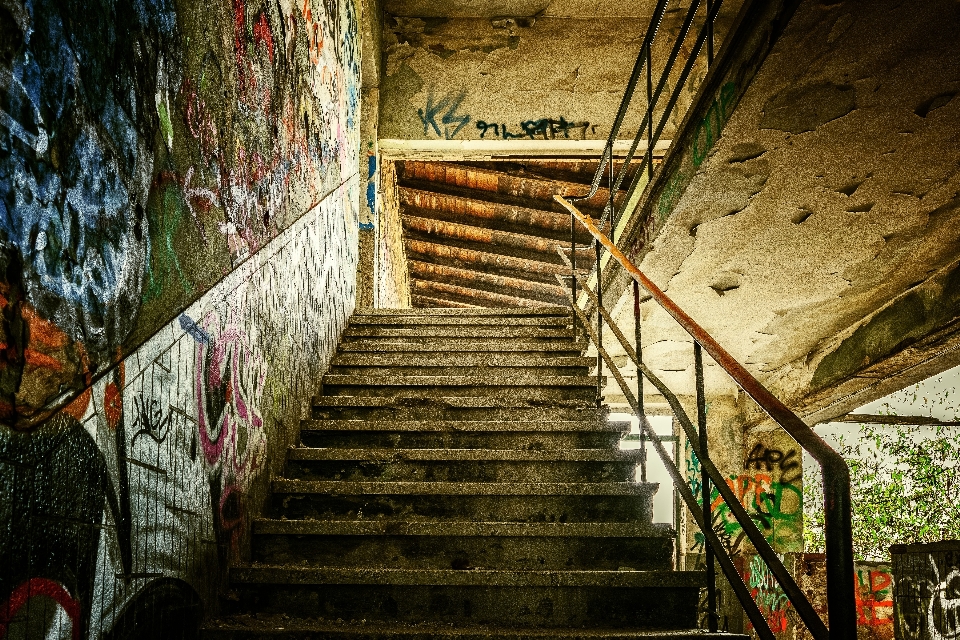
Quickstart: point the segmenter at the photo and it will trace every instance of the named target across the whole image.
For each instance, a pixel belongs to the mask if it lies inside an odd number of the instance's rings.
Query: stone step
[[[549,569],[616,570],[628,567],[634,570],[668,570],[672,568],[673,538],[669,528],[616,523],[552,524],[483,523],[462,522],[440,523],[397,522],[389,524],[365,521],[336,522],[333,527],[312,521],[275,520],[255,523],[251,557],[254,562],[335,567],[372,567],[418,569],[461,569],[542,570]]]
[[[523,450],[507,449],[503,450],[487,449],[480,450],[470,449],[406,449],[384,448],[310,448],[301,447],[288,449],[288,460],[303,461],[339,461],[389,463],[419,461],[427,462],[444,461],[485,462],[637,462],[642,454],[641,450],[612,450],[604,448],[564,450]]]
[[[633,482],[605,483],[389,482],[306,481],[282,479],[273,481],[272,489],[277,499],[277,515],[291,519],[313,518],[324,519],[384,518],[388,519],[527,522],[652,522],[652,500],[659,484]]]
[[[571,339],[566,340],[552,339],[534,340],[529,338],[522,340],[506,338],[465,339],[450,336],[433,338],[361,338],[340,343],[339,353],[356,352],[406,353],[416,354],[427,352],[459,353],[464,352],[512,352],[549,353],[568,356],[581,356],[587,345],[585,342]]]
[[[405,362],[401,364],[382,364],[358,366],[331,365],[326,375],[340,375],[361,376],[367,379],[385,378],[400,376],[484,376],[495,380],[498,376],[519,377],[530,377],[540,375],[551,377],[560,376],[589,376],[591,368],[597,364],[593,358],[584,363],[578,363],[574,366],[566,365],[555,366],[548,363],[539,364],[493,365],[487,366],[452,364],[440,366],[431,366],[421,363],[418,359],[404,358]],[[556,360],[583,360],[579,358],[561,359]]]
[[[238,615],[208,623],[201,632],[203,640],[229,640],[245,638],[268,638],[272,640],[506,640],[748,640],[749,636],[719,632],[711,633],[698,629],[658,631],[626,628],[614,629],[569,629],[503,628],[456,624],[439,625],[433,624],[378,624],[365,622],[358,624],[293,620],[285,616],[255,616]]]
[[[366,325],[373,326],[394,326],[398,327],[431,326],[443,325],[448,326],[533,326],[542,327],[567,326],[572,324],[573,320],[569,313],[550,315],[484,314],[475,313],[467,315],[463,314],[454,315],[446,314],[416,315],[406,314],[376,315],[356,314],[350,318],[350,326],[357,326]]]
[[[253,522],[252,532],[256,535],[380,536],[387,535],[405,536],[494,537],[522,537],[526,536],[539,538],[560,537],[603,538],[651,537],[673,537],[676,533],[664,523],[646,524],[630,522],[572,523],[526,523],[483,521],[447,521],[443,522],[364,520],[296,520],[258,519]]]
[[[539,409],[548,414],[552,408],[555,415],[557,409],[602,411],[596,406],[596,402],[580,399],[567,400],[551,398],[549,403],[525,398],[486,396],[444,396],[428,397],[406,392],[387,397],[375,396],[323,395],[313,398],[313,407],[323,413],[326,409],[349,408],[376,408],[407,409],[409,414],[414,410],[430,414],[444,413],[448,409],[492,410],[499,409]]]
[[[435,388],[458,387],[559,387],[587,387],[595,390],[598,378],[591,376],[562,376],[511,374],[494,369],[480,374],[456,376],[437,375],[389,376],[372,376],[329,374],[324,375],[322,381],[325,389],[329,387],[430,387]]]
[[[518,482],[522,483],[611,482],[623,482],[635,479],[638,462],[634,461],[530,461],[446,460],[402,460],[383,462],[333,460],[291,460],[287,462],[285,476],[291,479],[315,481],[338,481],[365,482],[374,481],[397,482]],[[481,448],[466,451],[483,451]]]
[[[353,519],[443,521],[562,522],[635,522],[648,524],[652,523],[652,501],[657,485],[648,485],[631,492],[583,492],[564,495],[552,493],[546,488],[539,494],[508,493],[503,487],[507,484],[515,491],[520,491],[524,483],[473,483],[486,487],[484,492],[470,492],[473,486],[465,485],[458,494],[455,483],[405,483],[454,485],[432,493],[423,493],[423,487],[415,489],[421,493],[400,493],[400,487],[379,487],[375,485],[399,485],[403,483],[328,483],[285,480],[274,482],[274,517],[293,519]],[[342,485],[331,488],[325,485]],[[350,485],[374,485],[368,487]]]
[[[487,482],[621,482],[634,479],[641,451],[600,449],[558,451],[469,449],[321,448],[295,448],[288,451],[285,477],[302,480]]]
[[[705,583],[705,573],[700,571],[576,570],[543,570],[519,571],[472,569],[466,570],[444,569],[424,569],[418,570],[373,568],[327,567],[292,567],[288,565],[272,565],[256,564],[229,568],[231,584],[280,585],[295,585],[444,586],[496,587],[545,587],[549,588],[582,587],[643,588],[699,587]]]
[[[430,317],[513,317],[524,318],[534,316],[570,316],[570,306],[559,306],[545,305],[541,307],[509,308],[441,308],[429,309],[425,308],[387,309],[359,308],[355,311],[353,318],[384,317],[411,317],[415,318]]]
[[[443,325],[383,327],[359,324],[348,326],[344,331],[342,339],[347,343],[360,338],[391,339],[404,338],[429,340],[439,338],[487,338],[492,339],[515,338],[538,339],[575,339],[575,334],[571,329],[561,328],[545,328],[538,326],[483,326],[469,325],[453,326]]]
[[[606,430],[555,431],[399,431],[384,429],[379,431],[356,430],[348,431],[314,430],[301,432],[301,444],[307,447],[320,448],[355,448],[364,447],[414,450],[419,449],[459,449],[480,450],[488,448],[526,450],[546,450],[616,448],[623,437],[622,431]],[[511,426],[523,428],[523,423],[518,422]]]
[[[478,367],[482,369],[494,367],[566,367],[575,368],[596,366],[596,359],[591,357],[554,355],[548,352],[467,352],[456,351],[447,353],[439,352],[418,353],[414,362],[409,354],[401,353],[375,353],[361,352],[337,353],[331,363],[331,367],[436,367],[441,368],[454,366],[461,367]]]
[[[629,430],[630,422],[601,420],[592,415],[580,420],[555,420],[519,419],[463,420],[423,419],[314,419],[301,421],[301,433],[312,431],[363,431],[420,432],[523,432],[531,431],[542,432],[593,431],[622,433]]]
[[[547,628],[607,628],[621,626],[637,628],[675,629],[690,628],[696,624],[698,593],[705,580],[702,572],[649,571],[555,571],[427,570],[251,566],[230,569],[230,579],[237,594],[236,613],[255,611],[261,614],[281,613],[302,618],[377,622],[481,624],[510,628],[521,626]]]
[[[481,482],[403,481],[392,482],[388,481],[357,482],[337,481],[312,481],[283,478],[272,481],[272,492],[280,494],[322,494],[343,496],[347,495],[432,496],[513,496],[537,497],[544,496],[647,496],[656,491],[658,483],[622,482],[587,482],[549,483]]]

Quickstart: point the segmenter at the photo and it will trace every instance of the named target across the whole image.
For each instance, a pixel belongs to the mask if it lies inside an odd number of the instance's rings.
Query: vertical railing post
[[[577,289],[576,266],[576,242],[575,238],[576,232],[576,222],[575,217],[571,214],[570,226],[571,240],[570,238],[571,253],[570,257],[571,269],[571,297],[573,306],[577,304]],[[574,333],[577,334],[577,316],[574,312],[573,321]]]
[[[597,307],[597,333],[599,341],[602,346],[602,327],[603,323],[601,311],[602,304],[601,267],[600,259],[601,255],[600,242],[595,240],[594,243],[595,248],[596,270],[597,283],[596,292],[598,300]],[[602,368],[603,358],[598,347],[597,354],[597,405],[599,408],[602,404],[602,389],[603,385],[602,378]]]
[[[697,401],[697,411],[700,451],[705,458],[708,454],[708,446],[705,391],[702,352],[699,342],[694,341],[695,380]],[[714,553],[711,546],[704,544],[707,581],[707,614],[709,631],[717,633],[718,623]],[[710,479],[705,466],[701,460],[701,489],[704,526],[712,527]]]
[[[706,41],[707,49],[708,68],[713,65],[714,53],[714,21],[710,18],[713,14],[713,0],[707,0],[706,6],[707,26],[707,37]]]
[[[643,376],[641,372],[642,356],[641,327],[641,318],[639,286],[636,280],[633,280],[635,350],[638,362],[637,371],[637,400],[640,411],[639,419],[643,420],[645,415],[643,384]],[[640,458],[641,472],[641,482],[647,482],[647,464],[646,433],[641,427],[640,440],[642,453]]]
[[[651,50],[648,44],[646,52],[646,58],[647,84],[646,88],[647,108],[646,118],[648,123],[647,140],[647,152],[646,163],[647,167],[648,181],[651,181],[653,176],[653,146],[652,142],[653,136],[653,106],[652,102],[653,96],[652,70],[651,59]]]

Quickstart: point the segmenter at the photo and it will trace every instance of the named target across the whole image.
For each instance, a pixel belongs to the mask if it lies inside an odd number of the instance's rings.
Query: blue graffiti
[[[458,115],[457,111],[465,97],[465,92],[448,92],[439,102],[435,102],[432,90],[428,97],[426,107],[417,111],[424,127],[424,134],[428,134],[431,127],[437,136],[442,136],[446,139],[453,139],[459,131],[471,121],[471,115]],[[440,123],[435,119],[443,112]],[[457,125],[452,130],[451,125]],[[439,125],[443,124],[443,130]]]
[[[209,344],[211,341],[209,334],[202,329],[196,322],[185,313],[182,313],[179,317],[179,323],[182,330],[193,338],[197,342],[203,344]]]
[[[83,340],[94,364],[121,344],[132,326],[150,246],[145,210],[153,168],[152,142],[157,128],[156,87],[143,87],[144,77],[154,84],[169,65],[157,51],[175,52],[175,16],[171,0],[97,0],[80,5],[50,0],[27,0],[22,23],[14,19],[15,49],[8,77],[0,92],[0,240],[14,244],[23,256],[27,298],[40,314]],[[151,51],[140,51],[144,40],[157,46]]]

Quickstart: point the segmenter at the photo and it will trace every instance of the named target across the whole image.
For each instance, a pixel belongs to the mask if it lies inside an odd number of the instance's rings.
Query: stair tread
[[[552,421],[474,420],[436,420],[432,419],[414,420],[372,419],[313,419],[301,421],[301,431],[380,431],[439,432],[555,432],[578,431],[613,432],[626,432],[630,426],[628,422],[609,422],[589,419],[581,421],[565,420]],[[378,400],[382,398],[372,398]]]
[[[385,462],[422,461],[545,461],[555,462],[568,461],[574,462],[583,461],[634,461],[639,459],[644,452],[640,449],[619,450],[603,449],[564,449],[542,450],[502,449],[448,449],[432,448],[410,449],[382,448],[321,448],[299,447],[288,449],[288,459],[295,460],[360,461]]]
[[[542,352],[546,351],[567,352],[583,352],[587,346],[586,342],[571,340],[554,340],[528,341],[509,338],[464,339],[458,337],[450,336],[430,339],[413,337],[401,338],[378,339],[365,337],[357,340],[341,343],[340,348],[341,352],[373,351],[394,352],[447,351],[466,352]]]
[[[313,407],[388,407],[395,406],[420,408],[437,407],[490,409],[503,408],[518,408],[543,409],[545,405],[542,401],[508,397],[484,396],[439,396],[427,398],[408,394],[397,394],[390,396],[371,396],[325,395],[313,397]],[[596,408],[595,402],[581,399],[572,400],[552,400],[547,408]]]
[[[437,569],[413,569],[334,567],[292,567],[288,565],[250,564],[230,568],[230,578],[233,583],[282,584],[330,584],[482,586],[505,587],[618,587],[625,588],[656,587],[701,587],[705,582],[705,571],[646,570],[642,571],[543,570]]]
[[[529,316],[570,316],[570,308],[566,306],[545,305],[541,307],[527,307],[520,309],[479,308],[475,309],[429,309],[425,308],[389,309],[358,308],[355,312],[355,317],[364,317],[371,316],[375,317],[410,316],[416,317],[421,316],[489,316],[493,317],[510,316],[524,317]]]
[[[474,482],[394,481],[377,481],[365,482],[330,480],[300,480],[283,478],[273,481],[273,490],[278,493],[313,493],[339,495],[475,495],[498,496],[644,496],[657,487],[659,483],[621,482],[574,483]]]
[[[373,376],[342,374],[325,374],[322,383],[329,385],[352,386],[540,386],[544,387],[573,386],[595,387],[598,379],[594,376],[569,375],[565,376],[545,376],[533,374],[506,374],[495,370],[486,374],[476,375],[453,375]]]
[[[572,316],[568,313],[534,316],[514,315],[485,315],[481,314],[439,315],[401,315],[397,314],[389,315],[354,315],[350,320],[350,326],[369,326],[374,327],[403,326],[483,326],[487,327],[504,326],[532,326],[536,327],[565,325],[572,323]]]
[[[517,326],[509,325],[419,325],[412,327],[365,325],[352,325],[345,329],[343,335],[352,338],[366,338],[383,339],[404,338],[408,337],[430,339],[434,338],[467,337],[472,339],[517,337],[542,339],[547,338],[572,339],[576,337],[573,330],[565,327],[548,328],[526,325]]]
[[[370,520],[292,520],[261,519],[253,521],[254,534],[307,535],[434,536],[455,537],[595,537],[599,538],[616,537],[673,537],[675,531],[666,523],[625,523],[621,522],[555,523],[480,522],[474,521],[435,522],[410,520],[396,521]]]
[[[596,358],[583,356],[562,356],[546,354],[502,353],[497,354],[485,353],[466,353],[458,351],[431,355],[420,355],[414,363],[406,354],[369,354],[358,352],[337,354],[332,361],[331,366],[366,366],[373,367],[396,366],[439,367],[456,366],[471,366],[483,371],[505,368],[569,367],[591,367],[596,365]]]
[[[413,625],[372,623],[352,624],[298,619],[285,616],[259,616],[255,618],[243,615],[207,622],[204,631],[251,631],[259,635],[281,637],[287,634],[313,632],[351,640],[380,639],[386,637],[447,640],[496,640],[501,638],[513,640],[540,640],[557,638],[568,640],[747,640],[747,635],[718,632],[712,633],[698,629],[669,630],[629,629],[613,629],[513,628],[465,625],[419,624]]]

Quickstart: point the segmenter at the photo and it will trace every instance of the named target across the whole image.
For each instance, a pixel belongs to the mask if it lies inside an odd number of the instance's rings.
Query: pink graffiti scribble
[[[263,421],[258,409],[265,382],[265,369],[262,361],[253,353],[239,327],[229,321],[221,330],[220,319],[214,311],[202,318],[201,327],[211,338],[210,342],[197,345],[196,378],[200,438],[206,462],[211,466],[226,465],[230,476],[242,486],[249,478],[250,474],[260,467],[265,448]]]

